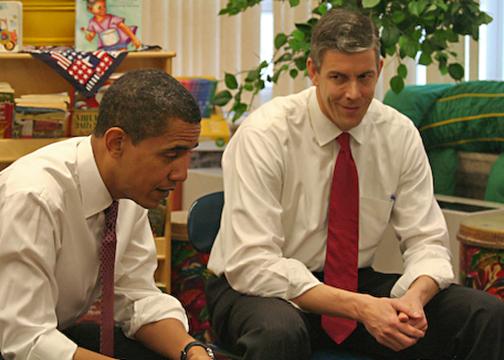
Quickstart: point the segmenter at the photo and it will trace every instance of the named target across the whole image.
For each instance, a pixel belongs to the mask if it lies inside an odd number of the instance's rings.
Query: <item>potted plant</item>
[[[239,72],[247,75],[240,77],[235,74],[225,73],[224,78],[225,89],[217,93],[213,101],[216,106],[224,106],[231,102],[232,122],[240,118],[250,107],[254,96],[265,87],[266,82],[276,83],[285,73],[294,78],[300,75],[306,76],[306,62],[310,49],[311,32],[320,17],[332,8],[343,7],[356,9],[370,16],[380,30],[381,38],[381,53],[383,57],[397,57],[396,75],[391,78],[390,86],[393,91],[399,92],[403,89],[408,70],[402,59],[412,58],[422,65],[429,65],[437,61],[439,72],[458,81],[464,78],[464,69],[457,58],[457,54],[450,49],[450,43],[457,43],[462,35],[469,35],[476,41],[479,37],[479,26],[493,21],[488,14],[480,10],[479,4],[474,0],[319,0],[313,9],[312,16],[304,22],[295,24],[295,29],[289,34],[277,33],[274,40],[275,53],[271,61],[263,61],[255,68]],[[260,4],[262,0],[228,0],[227,4],[218,15],[235,15],[249,8]],[[299,6],[301,0],[276,0],[288,1],[291,7]],[[266,69],[271,62],[274,67],[273,75],[266,75]],[[247,92],[252,94],[252,100],[245,102],[242,97]]]

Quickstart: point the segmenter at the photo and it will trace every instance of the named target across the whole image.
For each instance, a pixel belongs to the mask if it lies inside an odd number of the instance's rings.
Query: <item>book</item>
[[[142,8],[142,0],[76,0],[76,7],[75,48],[80,51],[93,51],[98,49],[107,50],[134,50],[141,47],[141,30]]]
[[[11,137],[11,131],[13,119],[14,109],[14,90],[9,83],[5,82],[0,82],[0,138],[4,138]]]
[[[23,95],[19,98],[15,98],[15,113],[10,135],[14,138],[51,138],[69,136],[68,125],[69,114],[68,107],[70,99],[67,93],[60,93],[58,94],[37,94]]]
[[[18,1],[0,1],[0,52],[18,52],[22,47],[22,3]]]

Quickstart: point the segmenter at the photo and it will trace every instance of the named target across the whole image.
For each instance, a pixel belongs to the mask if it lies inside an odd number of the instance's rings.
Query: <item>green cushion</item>
[[[451,195],[455,195],[456,176],[456,172],[458,168],[458,158],[457,151],[451,147],[446,149],[435,149],[428,152],[428,156],[432,171],[434,182],[434,191],[436,194]]]
[[[398,95],[390,89],[386,94],[383,102],[409,117],[414,123],[416,127],[420,127],[422,124],[425,117],[429,114],[438,98],[442,96],[446,89],[450,88],[454,84],[430,84],[428,85],[412,85],[406,86]]]
[[[504,203],[504,153],[502,153],[497,160],[493,165],[489,175],[489,177],[485,194],[485,200]]]
[[[445,148],[450,147],[464,151],[495,153],[501,153],[504,149],[504,82],[494,81],[472,81],[458,84],[446,90],[441,98],[437,100],[430,115],[425,120],[419,129],[425,146],[428,150],[438,148]]]

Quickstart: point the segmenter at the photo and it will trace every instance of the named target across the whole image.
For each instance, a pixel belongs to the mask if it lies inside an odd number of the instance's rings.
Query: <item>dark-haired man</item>
[[[172,77],[159,70],[139,70],[127,73],[111,86],[103,97],[94,134],[88,137],[73,138],[43,148],[19,159],[0,174],[0,351],[5,360],[17,359],[72,360],[112,358],[112,354],[122,359],[179,359],[185,347],[187,359],[210,359],[211,355],[202,344],[191,343],[195,340],[188,335],[186,315],[178,300],[156,289],[153,276],[157,264],[155,245],[145,209],[156,207],[180,181],[186,179],[189,151],[197,145],[200,129],[200,114],[198,106],[189,92]],[[114,296],[101,299],[102,304],[113,298],[109,334],[115,335],[115,347],[105,340],[99,347],[113,346],[106,356],[98,353],[98,327],[75,323],[107,288],[106,277],[111,280],[108,288]],[[104,256],[105,243],[114,243],[111,254]],[[102,270],[107,262],[115,263],[115,270]],[[109,226],[116,229],[109,233]]]
[[[209,268],[219,276],[207,285],[207,297],[214,329],[221,340],[248,360],[308,360],[313,350],[324,348],[343,348],[367,353],[386,359],[486,359],[499,360],[504,358],[504,303],[488,294],[451,284],[453,275],[447,243],[447,229],[440,209],[434,197],[430,168],[417,130],[407,117],[373,99],[376,84],[382,67],[377,30],[370,19],[354,11],[334,9],[321,18],[313,30],[307,69],[315,87],[287,97],[276,98],[253,113],[243,122],[226,149],[223,159],[225,201],[220,230],[210,256]],[[380,274],[371,268],[375,251],[385,229],[389,222],[397,233],[404,260],[404,274]]]

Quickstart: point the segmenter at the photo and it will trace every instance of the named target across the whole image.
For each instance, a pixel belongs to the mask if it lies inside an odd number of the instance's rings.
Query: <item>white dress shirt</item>
[[[0,173],[0,349],[5,359],[69,360],[73,358],[77,345],[58,331],[71,325],[86,312],[99,295],[100,287],[98,282],[99,248],[104,227],[104,211],[113,201],[100,176],[93,154],[89,137],[71,139],[48,146],[20,159]],[[186,315],[179,301],[156,288],[153,276],[157,264],[155,244],[145,209],[130,200],[120,200],[117,221],[117,245],[115,263],[115,320],[131,338],[142,325],[165,318],[176,318],[188,327]]]
[[[227,146],[222,160],[225,200],[220,229],[211,253],[208,268],[218,275],[224,274],[232,287],[242,293],[289,300],[300,295],[321,282],[311,273],[323,271],[326,249],[327,227],[327,212],[333,171],[339,148],[336,138],[341,132],[321,111],[317,101],[315,87],[294,95],[276,98],[253,113],[243,122]],[[431,172],[419,133],[410,119],[374,99],[360,125],[350,130],[352,152],[359,174],[359,267],[371,266],[378,244],[389,221],[397,235],[403,256],[405,271],[391,291],[391,296],[400,297],[415,279],[423,274],[432,276],[443,289],[453,280],[453,272],[447,247],[448,237],[445,220],[434,197]]]

